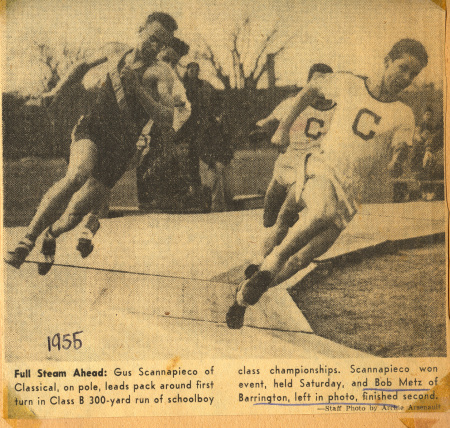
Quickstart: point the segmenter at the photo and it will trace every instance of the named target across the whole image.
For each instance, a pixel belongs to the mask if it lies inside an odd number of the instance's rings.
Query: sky
[[[432,82],[442,87],[444,68],[444,12],[430,0],[175,0],[7,0],[6,21],[4,28],[4,90],[35,91],[40,88],[44,71],[32,55],[34,43],[46,43],[56,50],[66,46],[94,49],[112,41],[134,44],[137,29],[152,10],[161,10],[172,14],[178,20],[179,28],[176,35],[191,44],[191,52],[205,40],[211,46],[226,70],[230,70],[230,35],[235,27],[247,15],[253,24],[248,45],[248,59],[252,59],[262,39],[277,22],[280,41],[292,38],[287,48],[276,59],[277,84],[304,84],[309,67],[316,62],[326,62],[336,70],[344,70],[366,75],[381,71],[384,57],[394,43],[401,38],[409,37],[419,39],[427,49],[430,57],[428,67],[420,74],[418,82]],[[205,64],[201,76],[219,87]],[[193,58],[187,57],[185,63]]]

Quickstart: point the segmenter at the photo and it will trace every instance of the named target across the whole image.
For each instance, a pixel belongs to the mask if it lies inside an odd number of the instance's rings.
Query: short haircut
[[[307,81],[308,83],[316,72],[317,72],[325,74],[328,73],[333,73],[333,69],[328,65],[323,63],[316,63],[311,66],[308,75]]]
[[[175,20],[172,16],[166,13],[162,12],[155,12],[151,14],[147,17],[147,18],[143,25],[139,28],[139,32],[141,32],[145,27],[145,26],[150,24],[155,21],[159,22],[167,31],[173,32],[177,30],[178,28],[177,22]]]
[[[188,54],[189,50],[189,45],[180,39],[176,37],[172,40],[170,48],[171,46],[176,53],[180,58]]]
[[[198,63],[196,62],[189,62],[191,63],[187,64],[186,68],[188,69],[189,68],[196,67],[199,71],[200,69],[200,67]]]
[[[428,55],[426,50],[422,43],[414,39],[402,39],[394,44],[388,55],[393,61],[399,58],[404,54],[408,54],[416,58],[420,63],[423,68],[428,64]]]

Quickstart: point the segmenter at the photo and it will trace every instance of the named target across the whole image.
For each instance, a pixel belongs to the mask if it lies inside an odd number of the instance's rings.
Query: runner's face
[[[314,107],[321,108],[327,108],[331,105],[332,101],[332,100],[327,99],[323,96],[321,96],[317,98],[313,104]],[[328,73],[317,72],[312,75],[310,80],[312,81],[320,79],[325,77]]]
[[[386,65],[383,82],[386,90],[393,95],[395,95],[408,87],[419,73],[423,69],[418,59],[410,54],[405,53],[399,58],[393,61],[389,56],[386,60]]]
[[[187,70],[187,74],[190,79],[194,79],[198,78],[199,72],[199,68],[196,66],[189,66]]]
[[[167,31],[158,21],[154,21],[151,23],[146,25],[139,34],[139,40],[138,49],[142,55],[142,59],[149,61],[153,61],[158,53],[166,46],[170,43],[173,37],[173,32]]]
[[[325,76],[325,73],[320,72],[316,71],[311,77],[311,80],[313,80],[321,78]]]
[[[174,50],[173,48],[168,48],[166,47],[161,50],[157,56],[157,60],[165,62],[168,64],[173,68],[178,64],[179,58],[177,54]]]

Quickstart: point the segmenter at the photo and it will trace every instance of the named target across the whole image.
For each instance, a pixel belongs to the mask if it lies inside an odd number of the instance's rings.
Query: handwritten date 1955
[[[62,335],[62,339],[60,333],[56,333],[53,337],[47,336],[48,348],[49,353],[54,347],[58,350],[62,349],[66,350],[70,349],[73,344],[73,349],[77,350],[82,347],[82,340],[76,336],[84,332],[82,331],[78,331],[71,334],[66,334]]]

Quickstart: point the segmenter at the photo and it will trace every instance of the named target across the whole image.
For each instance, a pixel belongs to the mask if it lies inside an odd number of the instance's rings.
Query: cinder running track
[[[84,343],[90,344],[75,352],[52,353],[50,359],[84,361],[113,360],[170,359],[176,354],[188,359],[205,358],[305,358],[327,357],[342,358],[361,357],[365,354],[314,335],[307,321],[286,290],[314,268],[313,264],[280,287],[270,290],[256,306],[247,310],[245,327],[237,331],[229,330],[224,323],[226,310],[233,300],[235,284],[241,280],[243,268],[257,250],[261,234],[261,210],[225,213],[185,215],[161,214],[140,214],[104,220],[95,240],[95,251],[84,260],[75,249],[79,231],[74,231],[58,239],[55,267],[45,276],[38,276],[36,262],[40,260],[40,240],[27,262],[18,270],[5,265],[5,352],[7,361],[49,359],[45,344],[47,333],[83,331]],[[333,258],[346,253],[376,246],[384,242],[410,239],[444,233],[446,229],[446,208],[444,202],[416,202],[412,203],[362,206],[354,220],[322,260]],[[5,229],[4,250],[13,245],[23,232],[23,228]]]

